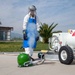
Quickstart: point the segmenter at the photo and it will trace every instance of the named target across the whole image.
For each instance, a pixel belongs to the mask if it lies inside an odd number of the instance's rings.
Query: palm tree
[[[52,34],[57,32],[59,31],[53,31],[53,29],[59,24],[55,24],[53,23],[49,26],[48,24],[44,23],[44,25],[43,23],[41,27],[40,25],[40,30],[39,31],[40,35],[43,39],[44,44],[45,43],[48,43],[48,39],[53,36],[52,35]]]

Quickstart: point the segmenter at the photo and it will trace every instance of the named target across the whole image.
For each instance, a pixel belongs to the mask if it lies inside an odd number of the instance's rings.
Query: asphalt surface
[[[50,61],[45,61],[45,63],[41,65],[38,65],[30,67],[25,67],[19,68],[17,62],[17,58],[18,52],[17,54],[15,53],[16,54],[8,53],[1,53],[0,56],[0,75],[75,75],[75,63],[74,63],[70,65],[66,65],[62,64],[57,60],[50,60],[52,61],[48,60]],[[37,53],[34,53],[34,56],[32,57],[37,58]]]

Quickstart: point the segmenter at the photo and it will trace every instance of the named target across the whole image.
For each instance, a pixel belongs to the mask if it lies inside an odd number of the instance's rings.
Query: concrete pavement
[[[67,65],[62,64],[58,61],[51,61],[45,62],[45,63],[41,65],[37,65],[32,67],[26,67],[20,68],[16,66],[18,66],[17,63],[17,57],[18,53],[16,54],[0,54],[0,75],[75,75],[75,64]],[[37,58],[35,57],[37,57],[37,52],[36,54],[35,52],[33,57]]]

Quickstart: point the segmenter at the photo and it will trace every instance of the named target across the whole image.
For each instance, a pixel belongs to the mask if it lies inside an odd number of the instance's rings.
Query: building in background
[[[13,27],[8,27],[0,26],[0,40],[3,41],[10,41],[11,39],[11,32],[13,29]]]

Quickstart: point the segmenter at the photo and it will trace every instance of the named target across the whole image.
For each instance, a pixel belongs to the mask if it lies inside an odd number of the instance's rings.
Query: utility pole
[[[0,25],[2,25],[1,18],[0,19]]]
[[[0,20],[0,25],[2,25],[1,21]]]

